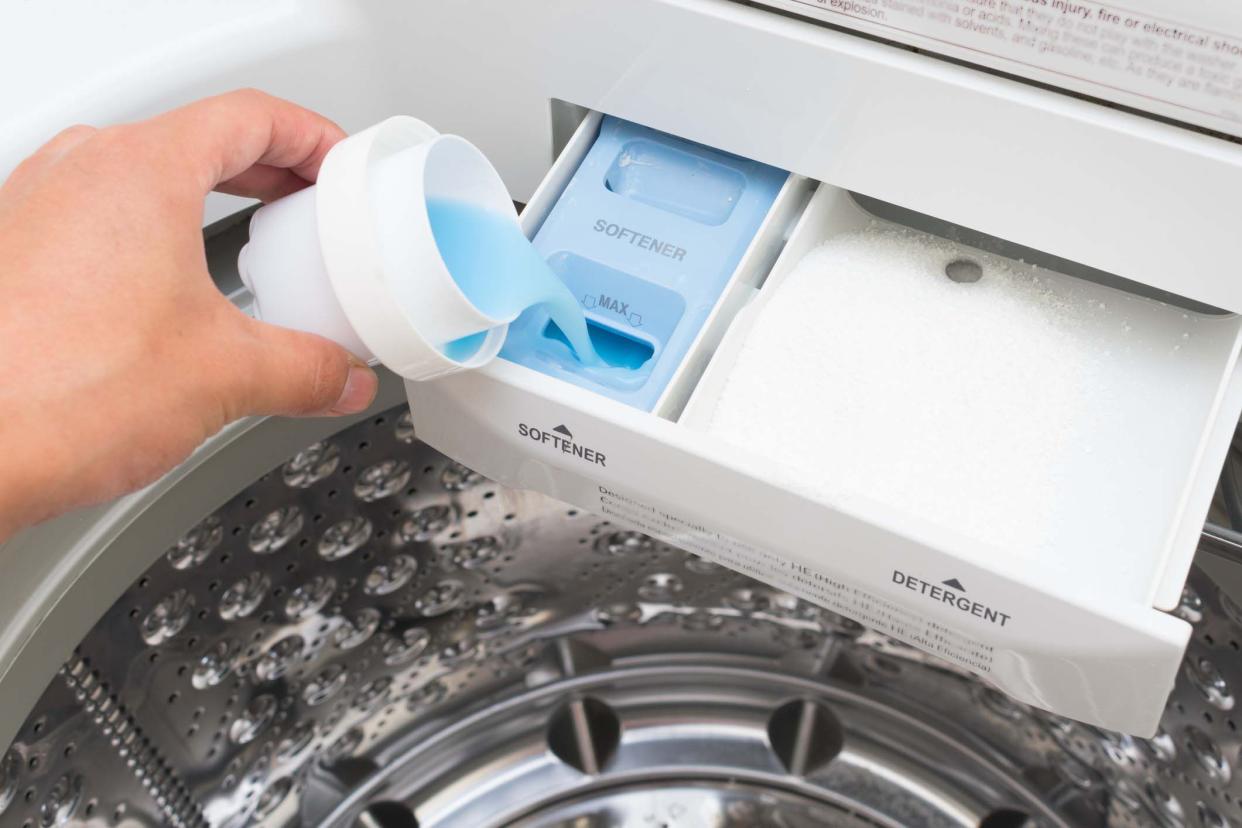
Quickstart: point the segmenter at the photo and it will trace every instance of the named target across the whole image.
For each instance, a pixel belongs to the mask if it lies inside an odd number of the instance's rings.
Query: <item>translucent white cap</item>
[[[255,314],[264,321],[322,335],[341,344],[369,362],[379,362],[409,380],[424,380],[486,364],[501,350],[509,320],[494,318],[478,310],[458,288],[436,245],[427,209],[427,199],[451,198],[517,221],[513,203],[497,172],[478,149],[460,137],[441,134],[417,119],[399,115],[338,142],[323,161],[317,184],[259,209],[252,218],[249,243],[240,251],[239,274],[255,298]],[[483,332],[487,334],[470,357],[459,361],[443,352],[446,343]]]

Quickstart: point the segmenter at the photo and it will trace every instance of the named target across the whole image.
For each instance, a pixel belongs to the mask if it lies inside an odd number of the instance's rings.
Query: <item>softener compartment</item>
[[[593,365],[580,360],[545,310],[535,307],[512,324],[501,357],[648,412],[656,406],[729,287],[739,275],[739,267],[778,200],[789,175],[783,171],[612,117],[588,119],[565,154],[571,157],[590,143],[550,210],[540,219],[533,244],[574,294],[586,314],[589,333],[601,360]]]

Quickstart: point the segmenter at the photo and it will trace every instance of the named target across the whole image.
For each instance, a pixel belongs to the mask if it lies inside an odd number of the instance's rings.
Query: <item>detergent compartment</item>
[[[655,408],[732,281],[790,177],[787,172],[612,117],[601,117],[588,149],[533,237],[534,246],[575,295],[587,318],[589,333],[602,361],[594,366],[580,361],[544,308],[532,308],[512,324],[500,357],[646,411]]]

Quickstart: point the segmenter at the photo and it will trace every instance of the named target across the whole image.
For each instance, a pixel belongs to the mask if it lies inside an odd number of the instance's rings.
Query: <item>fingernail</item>
[[[329,413],[337,415],[344,415],[357,413],[368,408],[375,397],[378,387],[378,378],[374,371],[361,362],[352,359],[346,383],[340,397]]]

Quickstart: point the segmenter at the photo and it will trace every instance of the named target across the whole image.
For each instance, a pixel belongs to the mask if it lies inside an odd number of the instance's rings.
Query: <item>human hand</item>
[[[0,406],[0,542],[15,530],[79,506],[103,501],[153,482],[230,421],[248,415],[352,414],[368,406],[378,388],[376,374],[339,346],[321,337],[267,325],[243,315],[215,287],[208,273],[201,231],[205,195],[213,190],[273,200],[313,182],[327,150],[345,135],[335,124],[299,106],[253,91],[239,91],[201,101],[145,121],[102,129],[78,126],[64,130],[22,163],[0,187]]]

